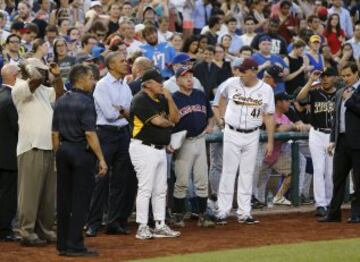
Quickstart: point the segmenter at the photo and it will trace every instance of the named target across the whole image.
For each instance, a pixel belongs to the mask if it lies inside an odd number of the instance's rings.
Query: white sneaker
[[[153,233],[152,233],[154,238],[171,238],[178,237],[182,234],[178,231],[175,231],[171,229],[165,224],[159,228],[157,228],[153,229]]]
[[[150,228],[146,225],[140,225],[138,229],[135,237],[138,239],[144,240],[153,238],[153,234],[151,233]]]
[[[281,197],[280,198],[275,196],[273,200],[273,204],[278,205],[290,205],[288,206],[292,205],[290,201],[283,196]]]

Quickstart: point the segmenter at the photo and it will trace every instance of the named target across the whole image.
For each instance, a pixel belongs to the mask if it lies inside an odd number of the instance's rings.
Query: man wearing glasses
[[[17,65],[21,58],[19,51],[20,49],[21,38],[17,35],[15,34],[11,34],[7,37],[5,45],[5,49],[3,53],[4,64],[12,64]]]

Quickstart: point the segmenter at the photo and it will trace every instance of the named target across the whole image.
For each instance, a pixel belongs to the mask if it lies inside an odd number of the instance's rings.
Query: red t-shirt
[[[287,42],[287,44],[290,44],[292,41],[293,37],[299,26],[299,21],[295,16],[291,15],[289,15],[286,19],[286,20],[281,22],[278,30],[278,34],[284,38]]]
[[[334,32],[332,32],[329,34],[326,30],[323,32],[323,36],[326,38],[327,42],[332,54],[335,54],[340,50],[342,42],[342,41],[340,40],[345,38],[345,34],[343,30],[340,31],[340,36],[336,36],[338,35]]]

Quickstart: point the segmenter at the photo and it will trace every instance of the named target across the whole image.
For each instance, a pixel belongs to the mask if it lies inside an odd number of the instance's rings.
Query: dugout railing
[[[276,132],[274,135],[274,139],[280,141],[291,142],[292,167],[291,192],[291,201],[294,206],[300,206],[299,181],[300,167],[299,160],[300,162],[299,153],[299,145],[298,141],[303,140],[308,140],[310,134],[303,132]],[[221,143],[223,139],[223,132],[215,132],[207,135],[206,139],[207,143]],[[260,135],[260,142],[267,142],[267,134],[264,130]]]

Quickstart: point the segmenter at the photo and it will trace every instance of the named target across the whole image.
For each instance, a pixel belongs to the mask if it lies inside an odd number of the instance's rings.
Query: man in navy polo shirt
[[[213,127],[213,113],[209,101],[204,93],[193,88],[193,74],[190,67],[180,67],[175,73],[177,84],[181,89],[173,94],[173,99],[179,110],[180,114],[180,120],[174,128],[174,132],[187,130],[187,136],[181,148],[174,154],[175,166],[175,171],[176,181],[174,191],[174,213],[176,213],[176,226],[184,227],[185,201],[189,178],[192,173],[193,181],[196,195],[198,199],[199,207],[199,217],[198,226],[207,227],[214,226],[214,223],[206,217],[205,213],[207,208],[208,184],[208,169],[207,162],[205,138],[204,134],[211,132]]]

